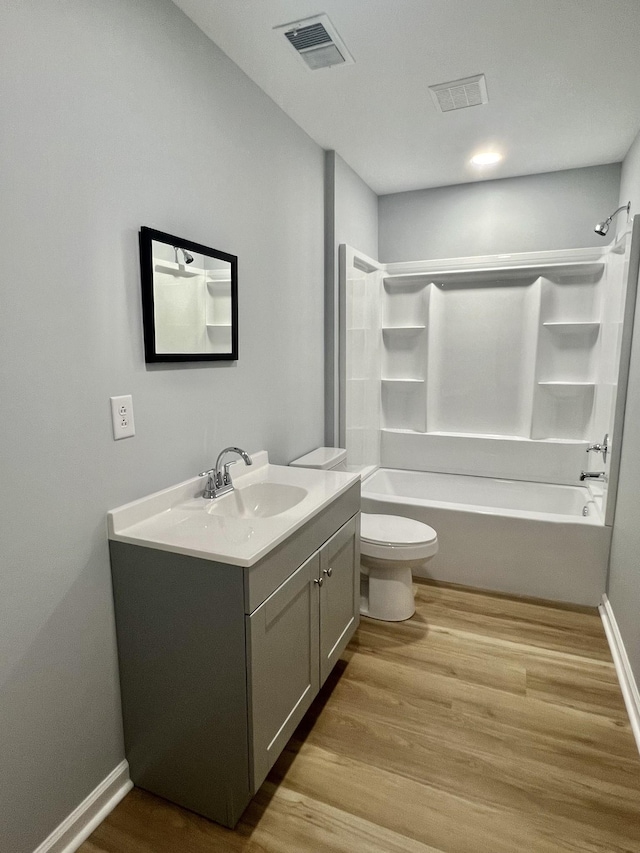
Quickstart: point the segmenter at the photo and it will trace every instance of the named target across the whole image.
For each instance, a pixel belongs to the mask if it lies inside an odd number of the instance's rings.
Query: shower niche
[[[382,335],[382,381],[381,394],[382,428],[408,428],[418,431],[426,431],[426,411],[424,403],[427,375],[427,340],[428,292],[422,280],[404,282],[394,290],[394,300],[387,299],[389,284],[384,280],[383,288]]]
[[[600,297],[599,286],[604,274],[604,265],[595,265],[592,271],[587,264],[580,275],[567,276],[565,280],[542,277],[541,282],[541,317],[539,333],[534,402],[531,438],[588,439],[591,431],[598,375],[598,366],[600,322]]]

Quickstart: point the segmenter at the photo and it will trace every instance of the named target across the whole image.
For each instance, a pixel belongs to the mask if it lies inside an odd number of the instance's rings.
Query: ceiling
[[[333,149],[379,194],[622,161],[640,126],[640,0],[355,0],[173,0],[191,19],[316,142],[326,149]],[[354,64],[310,72],[276,26],[326,12],[355,60]],[[436,110],[427,86],[485,73],[490,103],[443,114]],[[478,169],[468,163],[474,152],[497,149],[505,156],[500,165]]]

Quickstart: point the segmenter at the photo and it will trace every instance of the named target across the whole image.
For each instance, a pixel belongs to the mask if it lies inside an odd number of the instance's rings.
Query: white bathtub
[[[423,521],[437,530],[440,550],[417,574],[440,580],[509,593],[595,606],[600,603],[605,588],[611,529],[604,526],[598,507],[586,487],[555,485],[461,475],[419,472],[391,469],[379,469],[363,481],[362,488],[362,511],[402,515]]]

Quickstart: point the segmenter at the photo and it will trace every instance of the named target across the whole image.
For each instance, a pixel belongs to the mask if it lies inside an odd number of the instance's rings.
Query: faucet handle
[[[232,482],[230,471],[230,466],[236,464],[241,460],[232,460],[224,464],[223,468],[222,483],[225,484],[231,484]]]
[[[603,462],[606,463],[607,455],[609,450],[608,443],[609,435],[610,434],[606,433],[603,438],[602,442],[600,444],[596,443],[588,446],[586,450],[587,454],[588,453],[593,451],[603,453]]]
[[[211,468],[199,474],[200,477],[207,476],[208,478],[203,494],[203,498],[208,499],[212,499],[215,495],[216,484],[215,473],[215,469]]]

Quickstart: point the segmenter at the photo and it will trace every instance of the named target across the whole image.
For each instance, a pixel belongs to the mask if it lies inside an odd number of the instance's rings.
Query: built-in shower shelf
[[[572,321],[570,322],[545,322],[543,325],[551,331],[563,334],[583,334],[587,335],[597,333],[600,327],[600,322],[592,322]]]
[[[382,427],[381,432],[390,434],[401,435],[411,434],[424,436],[431,440],[437,441],[442,438],[460,440],[464,442],[479,442],[483,444],[494,443],[497,448],[501,445],[525,444],[537,446],[546,445],[556,445],[585,448],[589,442],[585,439],[557,438],[552,437],[546,438],[531,438],[530,436],[505,434],[493,435],[482,433],[464,433],[445,431]]]
[[[475,281],[482,282],[491,281],[498,282],[503,280],[509,282],[519,278],[558,277],[581,275],[595,276],[602,273],[605,265],[601,262],[557,262],[544,264],[478,268],[470,268],[461,270],[439,271],[431,274],[431,280],[437,283],[450,281],[469,282]]]
[[[405,286],[409,285],[418,288],[423,287],[430,283],[432,279],[431,275],[427,273],[419,273],[417,274],[394,274],[383,277],[384,286],[389,286],[400,285]]]
[[[426,325],[422,324],[423,325],[383,326],[382,329],[383,332],[394,332],[392,333],[401,332],[413,332],[422,330],[426,329]]]
[[[427,430],[421,429],[401,428],[383,427],[381,428],[381,432],[384,433],[400,435],[416,435],[425,436],[431,434],[426,431]]]
[[[595,387],[595,382],[583,382],[559,380],[547,380],[545,381],[539,381],[537,385],[544,386],[559,386],[582,387],[586,388]]]
[[[201,269],[181,265],[168,261],[164,261],[160,262],[156,261],[154,265],[155,271],[161,273],[168,274],[176,278],[190,278],[204,275],[205,271]]]
[[[434,269],[429,271],[398,273],[385,276],[383,280],[386,286],[413,284],[417,286],[432,283],[443,285],[450,282],[463,284],[484,283],[488,281],[511,283],[519,279],[534,279],[539,277],[560,278],[577,275],[599,277],[604,269],[603,262],[582,261],[572,262],[553,262],[538,264],[515,264],[506,266],[484,267],[472,267],[452,269]]]
[[[573,396],[577,396],[585,393],[592,392],[595,388],[595,383],[591,382],[584,382],[562,381],[552,380],[554,381],[541,381],[537,383],[538,387],[558,396],[566,397]]]

